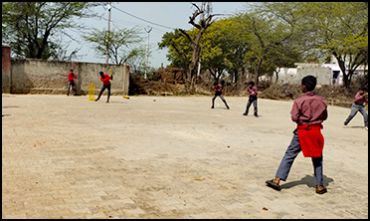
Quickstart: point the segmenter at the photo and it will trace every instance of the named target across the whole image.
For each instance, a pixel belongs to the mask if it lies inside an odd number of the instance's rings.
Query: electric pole
[[[150,33],[152,29],[151,27],[148,27],[148,31],[145,27],[144,29],[148,34],[148,43],[147,47],[146,60],[146,66],[144,72],[144,79],[147,79],[147,71],[149,64],[148,66],[149,56],[149,39]]]
[[[111,18],[111,11],[112,5],[111,7],[111,2],[109,2],[107,7],[108,9],[108,25],[107,40],[106,38],[107,42],[106,55],[106,65],[108,65],[109,59],[109,51],[110,35],[110,30],[111,26],[110,28]]]

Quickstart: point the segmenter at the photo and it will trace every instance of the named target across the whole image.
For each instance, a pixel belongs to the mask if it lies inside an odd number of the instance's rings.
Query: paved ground
[[[198,218],[368,218],[368,132],[362,128],[362,117],[357,115],[346,129],[342,124],[350,109],[329,106],[329,120],[325,123],[323,133],[325,137],[324,160],[325,182],[328,186],[328,194],[320,195],[314,194],[311,160],[299,154],[281,193],[265,187],[265,180],[272,178],[291,138],[295,126],[290,120],[291,102],[259,100],[260,118],[242,116],[247,98],[239,97],[226,97],[232,109],[227,111],[219,99],[214,110],[210,110],[211,97],[131,97],[130,101],[118,96],[112,97],[110,104],[105,103],[105,96],[97,103],[88,101],[86,97],[72,97],[52,95],[14,95],[4,94],[2,101],[2,218]]]

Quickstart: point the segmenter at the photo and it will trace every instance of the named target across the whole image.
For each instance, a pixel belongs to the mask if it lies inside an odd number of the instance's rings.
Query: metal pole
[[[148,34],[148,42],[146,56],[146,66],[144,70],[144,79],[147,79],[147,71],[148,67],[149,53],[149,39],[150,33],[152,29],[151,27],[147,30],[146,28],[145,30]]]
[[[108,9],[108,13],[109,11],[108,16],[108,34],[107,38],[108,36],[107,42],[106,55],[107,53],[106,58],[106,63],[108,66],[109,58],[109,41],[108,39],[111,39],[109,38],[110,36],[110,30],[111,26],[110,28],[111,18],[111,2],[109,2]]]

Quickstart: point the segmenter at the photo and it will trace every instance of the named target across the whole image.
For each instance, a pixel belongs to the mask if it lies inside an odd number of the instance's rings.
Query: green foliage
[[[9,44],[12,48],[13,53],[20,57],[32,58],[47,59],[57,52],[56,48],[58,48],[57,43],[50,40],[52,36],[59,34],[63,30],[69,28],[80,27],[71,19],[78,17],[86,17],[91,16],[89,9],[98,5],[100,3],[77,2],[2,2],[2,34],[3,42]]]
[[[278,67],[293,67],[296,62],[326,62],[330,60],[331,54],[335,56],[344,73],[345,84],[349,86],[353,74],[360,64],[367,64],[368,50],[368,3],[362,2],[274,2],[254,3],[252,9],[234,16],[216,21],[205,31],[201,43],[201,58],[202,70],[208,70],[212,73],[221,73],[225,72],[232,75],[235,83],[239,77],[244,75],[245,70],[258,81],[258,77],[264,75],[272,75]],[[187,39],[178,31],[164,34],[160,47],[170,49],[167,55],[173,66],[186,68],[191,60],[191,47]],[[195,36],[196,30],[188,30],[189,35]]]
[[[158,45],[160,49],[167,48],[168,48],[169,52],[168,50],[167,58],[171,61],[172,65],[176,67],[187,68],[191,61],[191,55],[192,49],[189,43],[189,40],[177,29],[173,32],[168,32],[166,33],[162,36],[162,40]],[[189,36],[193,36],[194,32],[189,32]]]
[[[303,26],[307,27],[306,32],[310,34],[303,39],[307,42],[310,41],[316,43],[315,48],[335,56],[341,69],[344,74],[343,79],[346,87],[349,88],[351,83],[352,76],[359,65],[367,63],[368,51],[368,2],[318,2],[314,3],[306,3],[301,5],[302,9],[302,16],[307,17],[302,23]]]
[[[140,57],[140,58],[144,59],[145,53],[145,48],[132,48],[131,46],[136,44],[142,41],[142,40],[137,29],[123,29],[107,32],[109,31],[105,30],[101,31],[96,29],[84,38],[95,45],[95,49],[100,55],[105,56],[107,55],[107,49],[108,47],[109,58],[116,64],[121,64],[131,62]]]

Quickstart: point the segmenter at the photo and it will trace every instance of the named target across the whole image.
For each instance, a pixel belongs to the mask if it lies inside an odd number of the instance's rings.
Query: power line
[[[112,7],[121,12],[131,16],[135,18],[151,24],[159,26],[165,28],[169,29],[174,30],[175,28],[170,27],[155,23],[142,18],[136,16],[130,13],[124,11],[114,6],[112,6]]]

